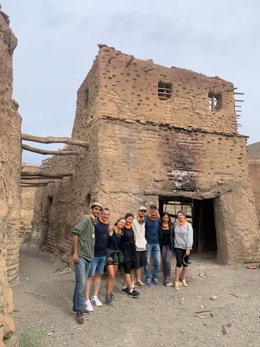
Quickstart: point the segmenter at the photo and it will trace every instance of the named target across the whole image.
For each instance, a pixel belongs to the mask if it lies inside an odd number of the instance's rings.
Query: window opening
[[[208,96],[209,106],[209,110],[212,111],[216,111],[220,110],[220,109],[222,105],[222,95],[219,93],[217,93],[209,92]]]
[[[164,100],[170,99],[172,95],[172,85],[171,83],[159,82],[158,83],[158,95],[159,99]]]

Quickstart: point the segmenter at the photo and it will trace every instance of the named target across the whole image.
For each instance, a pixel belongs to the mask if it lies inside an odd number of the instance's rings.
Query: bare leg
[[[136,270],[131,270],[131,288],[135,287],[134,286],[136,275]]]
[[[175,270],[175,282],[178,282],[180,277],[181,271],[182,273],[182,268],[180,267],[176,267]]]
[[[115,283],[116,275],[118,269],[118,265],[113,265],[114,271],[114,276],[112,284],[111,293],[113,291],[114,283]]]
[[[182,280],[186,280],[187,275],[188,271],[188,267],[187,266],[182,268],[181,276]]]
[[[94,296],[97,296],[99,291],[101,280],[101,275],[96,273],[94,279]]]
[[[107,269],[108,277],[106,285],[106,294],[111,294],[114,285],[116,273],[117,271],[118,265],[110,265],[106,267],[108,268]]]
[[[108,267],[107,265],[107,276],[108,274],[106,285],[106,294],[110,294],[112,290],[114,275],[114,269],[113,265],[109,265]]]
[[[131,290],[131,275],[129,274],[124,274],[124,281],[127,285],[128,289]]]
[[[85,300],[90,300],[90,291],[92,283],[93,277],[88,277],[87,282],[86,280],[85,291]]]
[[[136,269],[136,280],[137,282],[141,282],[142,268],[138,268],[140,269]]]

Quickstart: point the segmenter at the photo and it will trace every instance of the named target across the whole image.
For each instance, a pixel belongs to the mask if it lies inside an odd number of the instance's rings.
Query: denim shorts
[[[106,256],[101,256],[97,257],[94,257],[91,263],[91,266],[89,272],[89,276],[92,277],[97,273],[98,274],[102,275],[104,272],[104,268],[106,261]]]

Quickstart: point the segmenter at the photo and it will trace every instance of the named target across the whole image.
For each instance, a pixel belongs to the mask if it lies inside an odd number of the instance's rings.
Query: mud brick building
[[[19,264],[19,256],[18,233],[20,225],[20,205],[21,201],[20,194],[21,143],[21,118],[17,111],[18,105],[12,98],[13,73],[12,66],[12,57],[17,41],[9,26],[9,17],[0,10],[0,115],[0,345],[3,346],[2,342],[3,338],[8,338],[14,330],[14,324],[10,314],[13,310],[12,291],[9,284],[18,276]]]
[[[136,212],[138,205],[148,205],[152,202],[158,204],[161,212],[166,209],[174,215],[179,207],[186,208],[193,223],[195,235],[194,249],[201,252],[215,249],[217,260],[222,263],[239,262],[259,256],[257,220],[253,194],[249,177],[249,169],[246,151],[246,137],[238,134],[235,107],[234,85],[217,77],[210,77],[184,69],[173,67],[169,68],[154,64],[152,60],[140,60],[104,45],[99,45],[100,49],[91,69],[78,91],[76,116],[71,137],[88,141],[89,149],[78,148],[79,155],[47,159],[43,164],[43,170],[53,174],[70,170],[74,171],[73,177],[67,177],[37,191],[33,228],[33,240],[39,244],[46,245],[48,250],[65,255],[70,253],[71,229],[92,201],[98,200],[111,209],[113,220],[128,211]]]

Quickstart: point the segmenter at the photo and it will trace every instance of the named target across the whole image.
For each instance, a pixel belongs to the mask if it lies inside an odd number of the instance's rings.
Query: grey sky
[[[35,135],[70,136],[76,107],[76,92],[89,70],[98,51],[97,43],[104,43],[140,59],[153,59],[154,62],[168,67],[173,66],[190,69],[211,76],[218,76],[233,83],[238,90],[245,93],[242,112],[240,133],[250,136],[248,143],[260,141],[259,122],[257,118],[258,106],[258,82],[260,66],[260,42],[259,38],[260,28],[260,2],[256,0],[220,0],[216,1],[204,0],[166,0],[162,1],[148,0],[104,0],[100,1],[72,0],[0,0],[3,11],[10,15],[11,27],[18,39],[18,45],[14,54],[14,97],[20,104],[19,112],[23,118],[22,131]],[[38,163],[47,157],[25,152],[23,159],[26,163]],[[43,147],[53,149],[61,146],[46,145]]]

